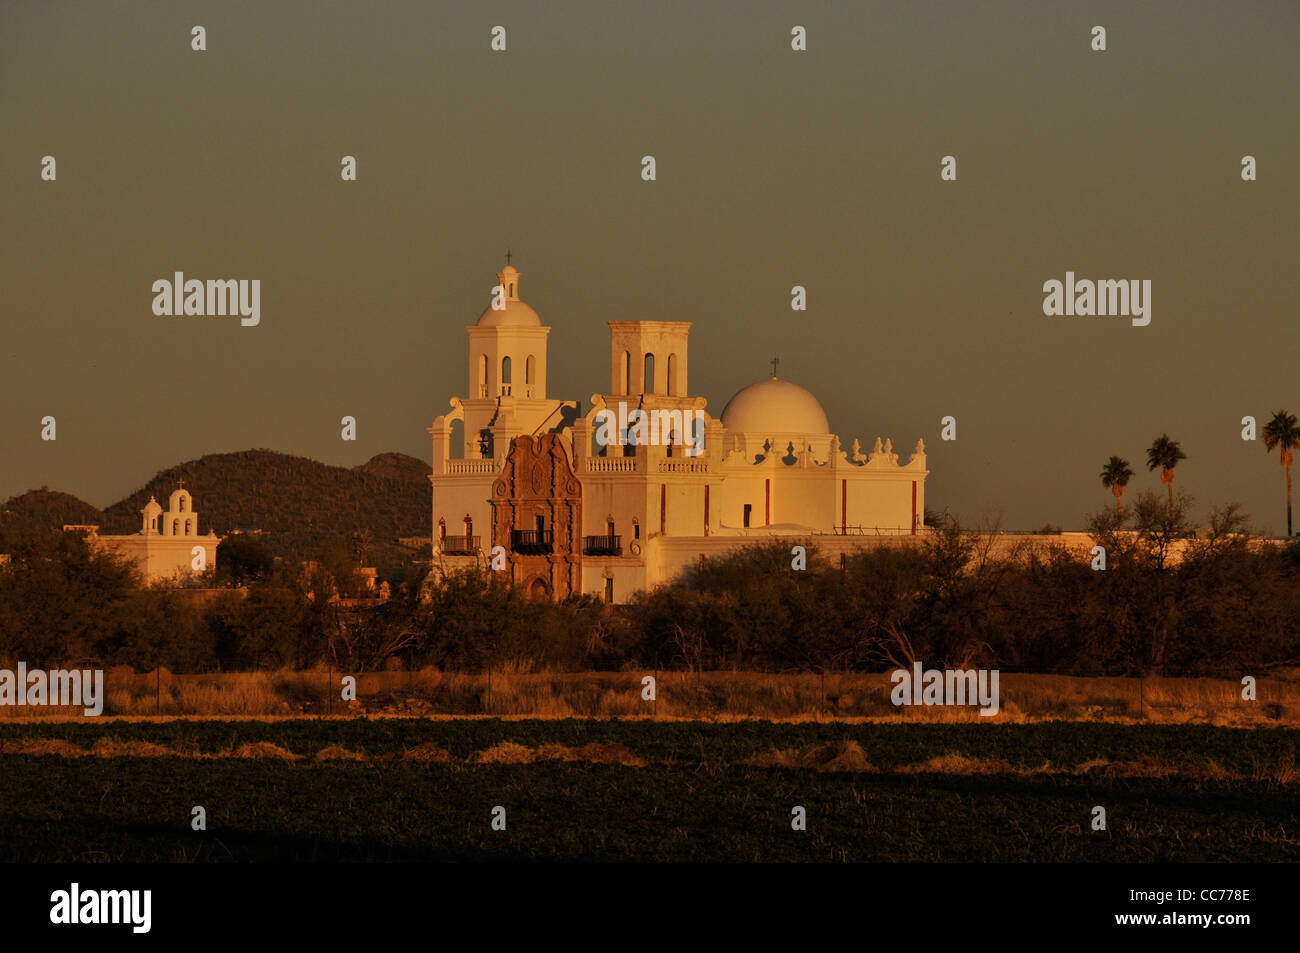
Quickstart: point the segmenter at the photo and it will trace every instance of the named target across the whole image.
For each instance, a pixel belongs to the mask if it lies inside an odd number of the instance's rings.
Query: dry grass
[[[593,764],[615,764],[631,767],[646,767],[647,762],[624,745],[615,743],[591,743],[577,749],[558,744],[545,745],[538,749],[538,760],[559,760],[567,762],[581,762]]]
[[[0,741],[0,756],[17,755],[36,756],[81,757],[90,754],[84,748],[69,741],[58,739],[22,739],[10,741]]]
[[[455,759],[450,752],[430,742],[425,742],[415,747],[407,750],[402,754],[402,760],[408,761],[446,763],[451,763]]]
[[[754,766],[799,769],[809,769],[826,772],[842,771],[873,772],[878,770],[868,762],[858,743],[852,740],[845,742],[838,742],[820,746],[801,752],[795,749],[777,749],[754,757],[745,762]]]
[[[856,740],[832,742],[804,750],[778,749],[739,761],[740,766],[766,769],[894,775],[970,776],[975,775],[1052,775],[1147,779],[1184,778],[1194,782],[1248,780],[1258,784],[1300,785],[1300,773],[1291,754],[1275,764],[1261,766],[1247,773],[1229,771],[1213,761],[1177,761],[1153,756],[1130,761],[1094,759],[1072,766],[1054,766],[1049,762],[1036,766],[1014,765],[1003,759],[976,758],[951,751],[919,762],[891,765],[872,765]],[[146,757],[275,759],[292,763],[309,760],[272,743],[257,742],[211,754],[179,751],[149,742],[100,739],[90,750],[60,739],[21,739],[0,742],[0,756],[101,757]],[[620,743],[589,743],[580,749],[552,742],[534,748],[507,741],[470,755],[467,764],[508,766],[555,762],[647,767],[649,762]],[[399,756],[390,752],[373,759],[363,751],[353,751],[334,745],[322,749],[311,759],[314,763],[392,761]],[[402,761],[463,765],[450,752],[428,741],[402,753]]]
[[[1029,774],[1052,773],[1047,765],[1037,768],[1018,768],[1001,759],[982,759],[951,752],[941,755],[932,757],[923,762],[906,765],[896,769],[897,773],[915,774],[970,775],[1002,774],[1011,773],[1022,775]]]
[[[296,761],[298,756],[286,749],[272,743],[263,741],[264,742],[245,743],[233,752],[233,757],[255,759],[275,759],[289,761]]]
[[[512,742],[502,742],[486,750],[478,752],[470,759],[475,763],[484,764],[509,764],[513,765],[534,763],[537,759],[537,750]]]
[[[1166,759],[1149,757],[1125,762],[1095,759],[1070,767],[1054,767],[1050,762],[1037,766],[1016,766],[1002,759],[973,758],[959,753],[951,752],[910,764],[879,766],[870,764],[856,742],[848,741],[819,746],[802,752],[794,749],[776,750],[748,759],[743,763],[754,767],[822,771],[844,771],[875,774],[964,776],[979,775],[1058,775],[1075,776],[1098,775],[1109,777],[1156,779],[1176,777],[1199,781],[1251,780],[1256,783],[1270,782],[1283,785],[1300,783],[1300,774],[1289,755],[1281,764],[1259,769],[1249,774],[1229,772],[1214,761],[1184,763]]]
[[[166,746],[144,741],[118,741],[107,738],[100,738],[89,752],[98,757],[177,757],[179,753]]]
[[[779,675],[740,672],[658,673],[656,703],[641,699],[643,672],[530,672],[519,668],[487,674],[449,674],[430,669],[417,672],[375,672],[356,675],[359,702],[346,705],[339,696],[341,673],[325,671],[175,675],[165,670],[138,674],[124,667],[106,671],[104,717],[149,718],[278,718],[308,715],[540,718],[634,718],[730,720],[1020,723],[1053,720],[1135,723],[1201,723],[1224,726],[1300,725],[1300,679],[1295,672],[1258,680],[1258,701],[1242,701],[1240,683],[1231,680],[1094,678],[1004,673],[1001,677],[1001,711],[987,718],[972,707],[894,707],[889,698],[891,685],[887,674]],[[3,706],[0,719],[82,720],[86,717],[79,708]]]
[[[616,764],[631,767],[645,767],[648,763],[623,745],[614,743],[591,743],[577,749],[561,744],[553,743],[531,748],[511,742],[502,742],[486,750],[478,752],[471,757],[470,762],[478,764],[513,765],[530,764],[545,761],[580,762],[594,764]]]
[[[318,751],[315,756],[315,761],[363,761],[368,760],[364,753],[354,752],[337,745],[332,745]]]

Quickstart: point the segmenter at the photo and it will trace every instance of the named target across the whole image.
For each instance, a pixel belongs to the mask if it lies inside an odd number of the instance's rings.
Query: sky
[[[1300,189],[1300,5],[1293,2],[681,2],[631,3],[43,2],[0,0],[0,499],[44,484],[107,507],[165,468],[203,454],[264,447],[350,467],[388,450],[430,460],[429,424],[468,388],[466,328],[487,305],[507,247],[522,275],[519,292],[549,326],[548,396],[583,401],[609,386],[609,320],[691,320],[690,387],[716,415],[739,388],[778,372],[816,393],[844,444],[889,436],[901,452],[927,441],[927,504],[972,521],[999,515],[1004,528],[1083,527],[1086,515],[1114,503],[1097,476],[1110,454],[1127,457],[1137,472],[1128,493],[1164,489],[1145,466],[1145,447],[1165,432],[1184,446],[1175,484],[1195,497],[1198,512],[1235,500],[1262,530],[1285,529],[1285,482],[1277,457],[1241,437],[1243,416],[1300,411],[1296,366]],[[196,278],[260,279],[261,321],[154,315],[152,283],[179,271]],[[1151,321],[1043,314],[1043,283],[1077,277],[1151,281]],[[340,180],[342,156],[357,157],[357,181]],[[807,311],[790,310],[792,286],[807,288]],[[357,441],[341,440],[341,416],[357,418]],[[793,26],[807,28],[807,51],[790,50]],[[1241,180],[1242,156],[1256,157],[1257,181]],[[493,26],[506,27],[506,52],[490,50]],[[191,50],[192,26],[205,26],[207,50]],[[657,180],[642,181],[642,156],[655,156]],[[945,155],[956,157],[956,181],[940,180]],[[55,156],[57,179],[41,180],[43,156]],[[44,416],[55,416],[57,440],[41,440]],[[956,418],[956,440],[940,439],[943,417]],[[1106,27],[1106,51],[1092,50],[1094,25]]]

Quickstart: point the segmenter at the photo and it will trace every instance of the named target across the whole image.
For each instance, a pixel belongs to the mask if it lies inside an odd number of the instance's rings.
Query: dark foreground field
[[[723,723],[623,721],[400,720],[0,724],[0,861],[275,860],[1186,861],[1300,860],[1300,778],[1292,763],[1300,730],[1102,724],[940,725]],[[807,810],[807,831],[791,830],[791,808]],[[206,808],[207,831],[191,830],[193,806]],[[1092,830],[1093,806],[1106,808],[1107,831]],[[506,808],[506,831],[491,829],[492,809]]]

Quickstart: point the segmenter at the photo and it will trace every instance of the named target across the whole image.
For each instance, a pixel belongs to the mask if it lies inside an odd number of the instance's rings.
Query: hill
[[[9,498],[0,509],[6,518],[60,530],[65,524],[80,524],[103,525],[106,518],[104,513],[90,504],[72,495],[43,487]]]
[[[414,554],[394,544],[398,537],[427,537],[430,532],[430,467],[421,461],[398,453],[383,453],[352,469],[327,465],[311,459],[260,449],[234,453],[212,454],[162,470],[136,492],[108,507],[102,514],[101,533],[134,533],[140,529],[140,511],[152,495],[164,506],[180,479],[193,494],[203,534],[210,528],[221,536],[236,528],[259,529],[270,552],[292,561],[311,558],[325,540],[338,535],[361,534],[369,547],[364,559],[370,565],[391,566],[405,562]]]
[[[417,483],[427,486],[431,467],[425,462],[401,453],[390,452],[378,454],[365,463],[352,469],[358,472],[362,472],[375,476]]]

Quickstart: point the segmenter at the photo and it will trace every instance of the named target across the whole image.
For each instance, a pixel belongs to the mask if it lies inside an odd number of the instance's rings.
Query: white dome
[[[495,311],[491,306],[484,310],[477,322],[477,327],[541,327],[540,317],[530,306],[520,300],[518,296],[519,280],[522,274],[508,263],[497,275],[504,298],[504,308]]]
[[[820,403],[812,393],[796,384],[773,377],[745,387],[733,396],[722,411],[721,420],[728,431],[761,434],[811,434],[824,435],[829,433],[828,419]]]
[[[525,303],[517,299],[507,299],[503,310],[494,310],[490,306],[484,310],[477,322],[477,327],[541,327],[541,321],[535,310]]]

